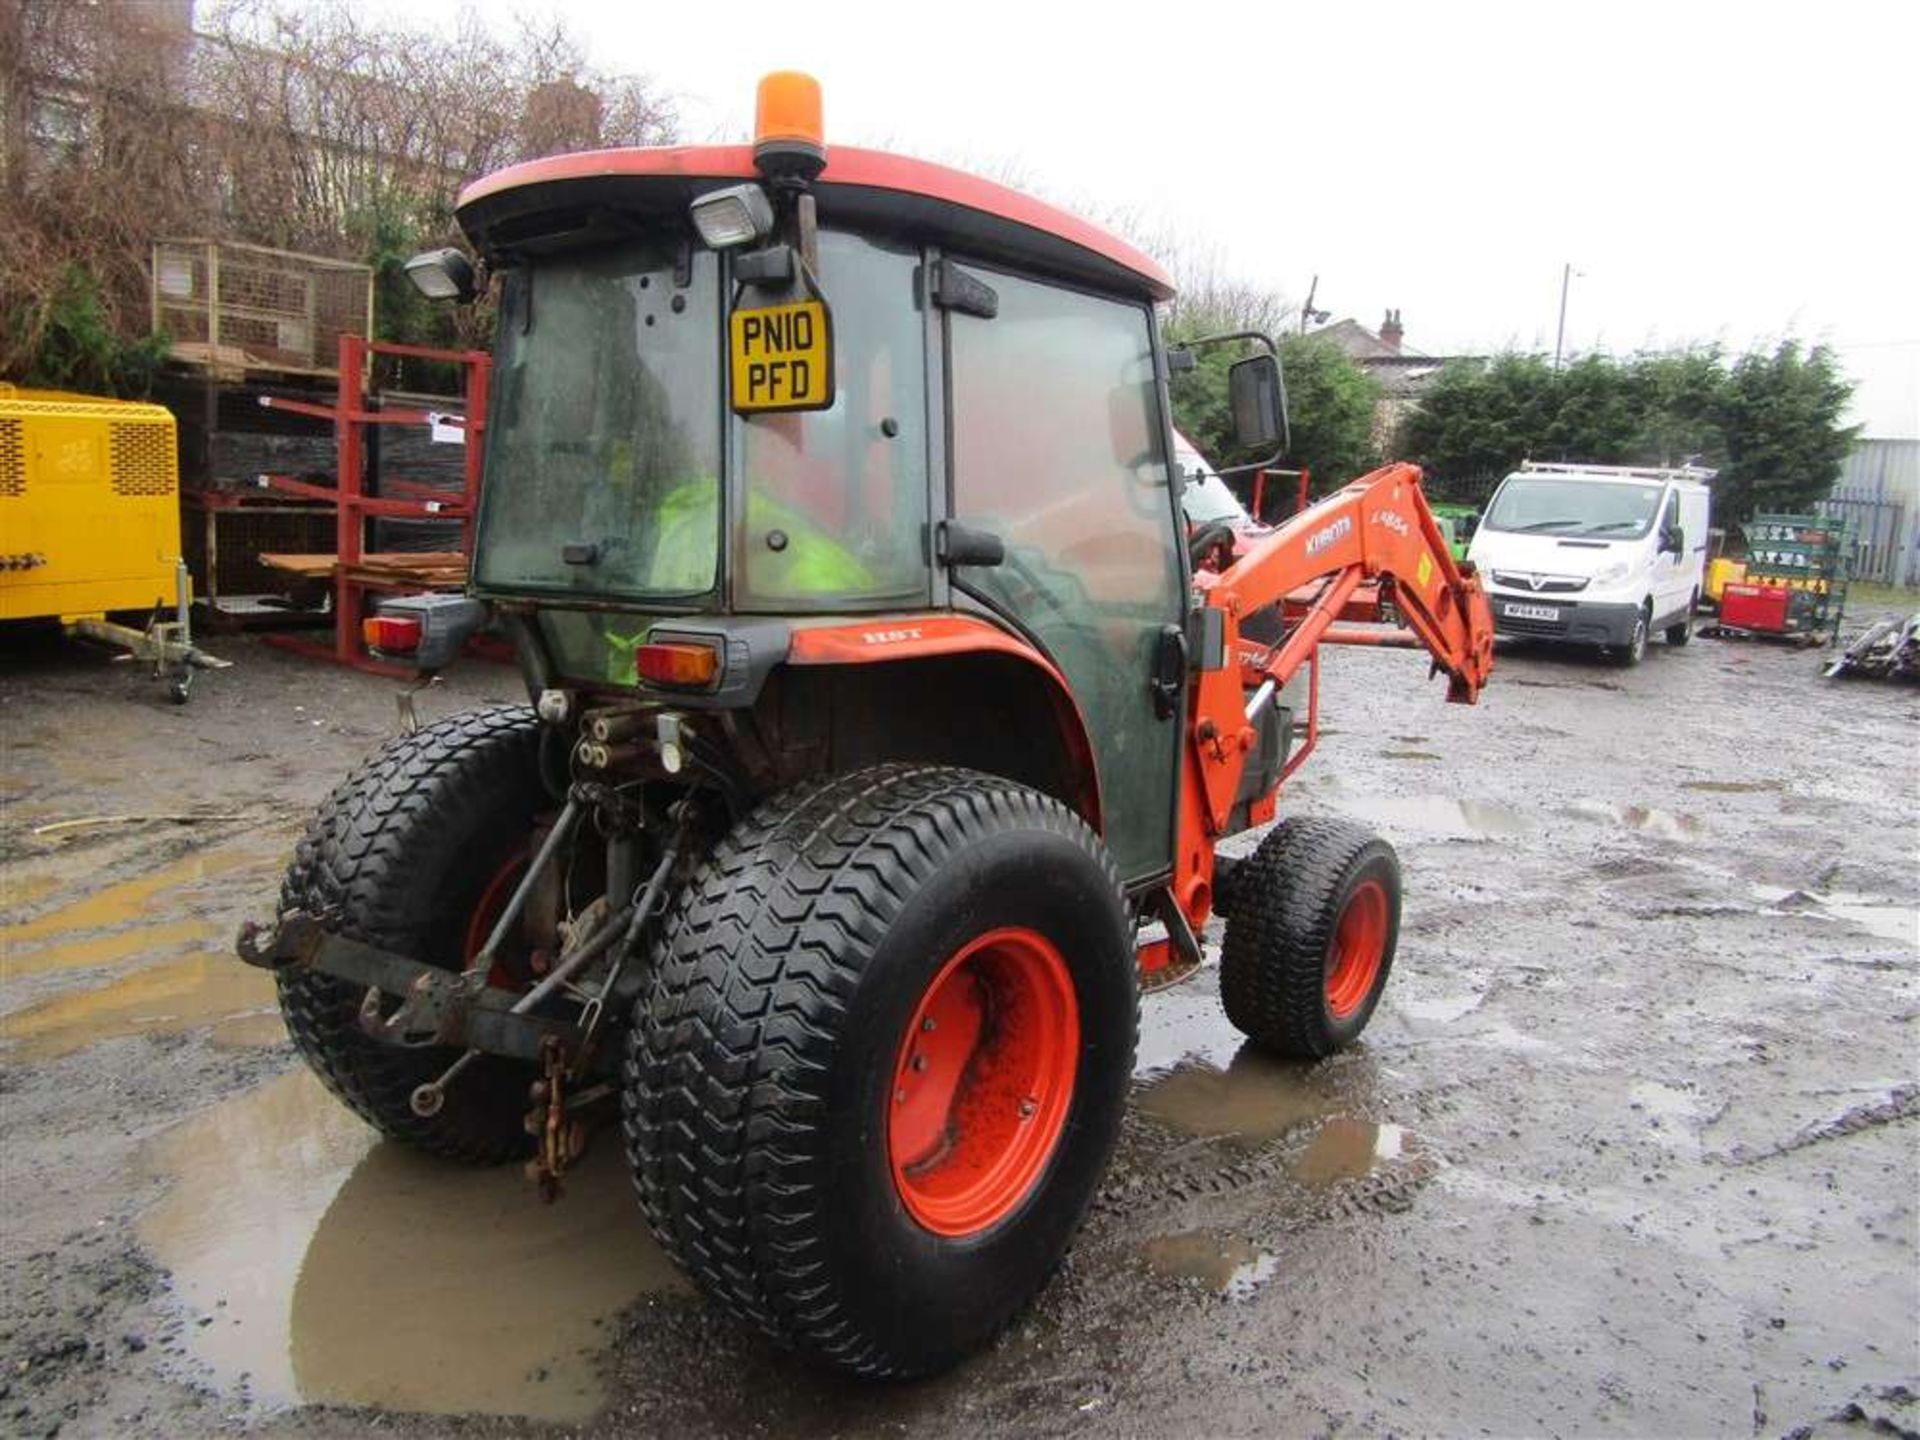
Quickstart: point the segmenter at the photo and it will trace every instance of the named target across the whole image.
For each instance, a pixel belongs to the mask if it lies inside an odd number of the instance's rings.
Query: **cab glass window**
[[[918,254],[843,232],[823,231],[819,238],[820,282],[833,313],[836,401],[829,410],[737,416],[739,498],[732,530],[735,607],[742,610],[840,610],[924,604],[930,597],[927,552],[927,418],[923,313],[917,299]]]
[[[499,320],[476,559],[476,580],[481,588],[550,591],[601,596],[697,600],[715,587],[719,550],[720,360],[716,256],[697,250],[684,265],[682,242],[637,243],[563,255],[508,273]]]
[[[997,315],[990,319],[954,312],[949,319],[954,513],[957,520],[1000,536],[1007,552],[1002,565],[965,569],[960,582],[1036,637],[1070,683],[1095,747],[1109,845],[1128,880],[1153,872],[1169,861],[1177,727],[1154,712],[1150,681],[1163,627],[1180,623],[1183,613],[1179,550],[1147,307],[984,270],[976,272],[998,295]]]

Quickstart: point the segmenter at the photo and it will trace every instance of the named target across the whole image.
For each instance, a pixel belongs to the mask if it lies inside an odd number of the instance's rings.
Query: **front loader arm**
[[[1318,580],[1324,587],[1301,621],[1260,668],[1278,685],[1284,685],[1317,645],[1363,580],[1378,580],[1381,601],[1389,600],[1450,680],[1448,700],[1472,704],[1492,667],[1493,630],[1490,612],[1476,577],[1460,569],[1423,495],[1419,468],[1398,462],[1368,474],[1283,524],[1221,573],[1195,577],[1207,591],[1207,604],[1225,611],[1229,629],[1229,654],[1235,656],[1238,622]]]
[[[1196,932],[1211,907],[1213,844],[1227,832],[1246,766],[1257,744],[1256,722],[1279,688],[1315,658],[1320,643],[1377,643],[1391,632],[1357,630],[1335,624],[1365,584],[1375,585],[1382,609],[1389,601],[1418,644],[1430,652],[1435,670],[1449,675],[1448,700],[1472,704],[1493,666],[1493,628],[1490,608],[1471,567],[1458,566],[1425,500],[1418,467],[1398,462],[1363,477],[1262,537],[1223,572],[1194,575],[1206,609],[1219,613],[1224,652],[1201,658],[1188,708],[1189,737],[1183,767],[1179,847],[1174,868],[1172,897]],[[1246,648],[1239,630],[1245,619],[1292,598],[1301,605],[1278,644]],[[1254,812],[1271,814],[1271,795]]]

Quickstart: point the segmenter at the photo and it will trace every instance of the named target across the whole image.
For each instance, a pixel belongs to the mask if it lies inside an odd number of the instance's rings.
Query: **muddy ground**
[[[1145,1001],[1137,1091],[1120,1153],[1066,1270],[994,1350],[937,1382],[864,1389],[811,1376],[705,1305],[665,1265],[634,1214],[616,1148],[603,1140],[559,1207],[543,1209],[512,1171],[458,1172],[377,1142],[305,1077],[279,1027],[268,982],[225,953],[240,919],[265,914],[302,816],[395,722],[393,683],[295,660],[247,639],[222,642],[238,668],[202,678],[189,707],[92,653],[8,638],[0,657],[0,1433],[170,1435],[236,1430],[272,1435],[762,1434],[1837,1434],[1920,1428],[1920,1275],[1915,1266],[1920,1097],[1914,691],[1823,683],[1806,653],[1704,640],[1628,671],[1550,652],[1508,652],[1479,708],[1448,707],[1417,657],[1365,651],[1331,655],[1323,698],[1329,731],[1283,803],[1370,820],[1397,844],[1407,876],[1406,922],[1388,995],[1361,1048],[1316,1067],[1276,1064],[1243,1047],[1220,1015],[1212,970]],[[516,689],[511,672],[475,664],[420,701],[427,717]]]

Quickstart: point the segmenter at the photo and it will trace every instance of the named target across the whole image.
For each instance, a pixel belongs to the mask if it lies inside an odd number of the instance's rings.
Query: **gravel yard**
[[[602,1136],[560,1204],[544,1208],[515,1171],[461,1172],[380,1143],[308,1078],[280,1029],[270,979],[230,958],[240,920],[266,916],[304,815],[395,726],[394,684],[229,638],[208,645],[238,665],[198,680],[189,706],[88,650],[10,640],[0,681],[0,1363],[0,1430],[19,1435],[341,1434],[461,1435],[628,1434],[1416,1434],[1821,1435],[1919,1429],[1920,944],[1919,699],[1910,688],[1822,682],[1819,655],[1752,644],[1656,645],[1637,670],[1547,650],[1506,651],[1478,708],[1447,706],[1420,658],[1362,649],[1328,655],[1321,748],[1282,797],[1282,810],[1366,820],[1399,847],[1408,894],[1395,976],[1362,1045],[1310,1069],[1245,1050],[1220,1013],[1213,967],[1144,1001],[1135,1099],[1120,1152],[1066,1269],[992,1351],[938,1381],[867,1389],[815,1378],[700,1301],[646,1237],[612,1136]],[[426,719],[519,690],[511,669],[469,663],[418,702]]]

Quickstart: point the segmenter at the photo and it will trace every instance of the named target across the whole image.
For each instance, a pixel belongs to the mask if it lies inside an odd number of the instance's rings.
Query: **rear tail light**
[[[369,649],[391,654],[411,654],[419,647],[422,631],[421,621],[415,617],[376,615],[362,619],[362,639]]]
[[[682,687],[703,687],[712,684],[719,671],[719,654],[713,647],[695,643],[648,643],[637,646],[634,651],[635,670],[640,679],[659,685]]]

